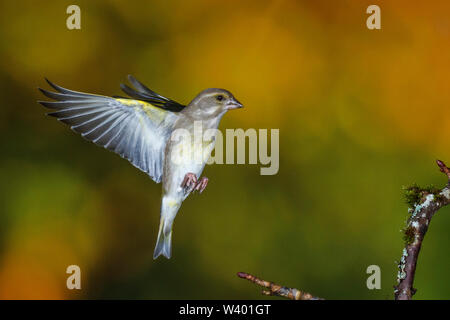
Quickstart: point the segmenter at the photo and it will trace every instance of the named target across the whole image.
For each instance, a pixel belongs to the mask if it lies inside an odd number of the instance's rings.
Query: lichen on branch
[[[403,230],[403,237],[405,244],[398,267],[397,284],[394,291],[396,300],[410,300],[417,290],[413,288],[413,284],[418,257],[424,237],[428,229],[432,217],[440,208],[450,203],[450,170],[441,160],[436,160],[437,164],[441,172],[445,173],[448,178],[448,183],[443,189],[439,189],[432,186],[424,188],[420,187],[416,184],[405,189],[405,199],[408,205],[408,211],[410,215]]]

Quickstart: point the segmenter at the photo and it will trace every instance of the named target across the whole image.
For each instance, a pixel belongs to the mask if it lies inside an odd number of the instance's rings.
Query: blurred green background
[[[400,231],[408,213],[402,195],[402,186],[414,183],[442,186],[447,182],[434,163],[436,157],[450,163],[449,71],[450,61],[449,2],[371,1],[215,1],[20,1],[2,1],[0,5],[0,95],[1,99],[0,116],[0,298],[34,298],[245,299],[277,299],[260,295],[260,289],[236,277],[236,272],[243,271],[329,299],[391,299],[403,243]],[[161,186],[118,156],[84,140],[62,124],[45,115],[45,109],[35,102],[42,98],[36,87],[48,88],[43,77],[71,89],[108,95],[120,95],[119,83],[130,73],[159,93],[186,104],[205,87],[227,87],[247,108],[226,114],[219,128],[280,128],[280,170],[276,176],[259,176],[260,165],[208,165],[204,172],[211,182],[202,196],[193,195],[184,203],[174,224],[173,259],[151,260],[158,229]],[[449,207],[435,215],[420,254],[415,285],[418,299],[450,299]],[[66,289],[66,266],[77,263],[82,269],[82,290],[76,292]],[[376,2],[381,8],[382,30],[366,29],[366,7]],[[373,264],[381,266],[382,290],[366,289],[366,267]],[[66,7],[73,3],[81,7],[81,30],[66,29]]]

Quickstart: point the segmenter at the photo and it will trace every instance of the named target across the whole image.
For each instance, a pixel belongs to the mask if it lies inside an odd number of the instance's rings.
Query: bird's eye
[[[216,95],[216,100],[221,101],[225,98],[224,97],[223,95],[218,95],[217,97]]]

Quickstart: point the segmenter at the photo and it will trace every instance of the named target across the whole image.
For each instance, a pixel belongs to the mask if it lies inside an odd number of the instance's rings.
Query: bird
[[[47,114],[66,124],[84,138],[117,154],[126,159],[133,165],[147,174],[155,183],[162,183],[162,190],[159,231],[152,259],[156,259],[161,255],[170,260],[172,251],[172,229],[174,220],[184,200],[193,192],[203,193],[209,180],[201,175],[215,145],[215,133],[210,140],[189,138],[196,135],[195,129],[200,127],[204,132],[209,129],[217,130],[222,118],[227,111],[244,107],[228,90],[216,88],[203,89],[189,104],[184,105],[154,92],[129,74],[128,79],[132,87],[125,84],[119,86],[128,97],[116,96],[106,96],[75,91],[64,88],[45,79],[55,92],[38,88],[42,94],[55,101],[38,101],[41,105],[52,110]],[[175,133],[185,133],[176,139]],[[198,151],[200,156],[191,156]]]

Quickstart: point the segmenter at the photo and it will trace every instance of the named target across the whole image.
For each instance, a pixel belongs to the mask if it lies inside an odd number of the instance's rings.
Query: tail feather
[[[171,256],[171,242],[172,230],[171,232],[172,223],[168,223],[167,219],[161,218],[157,241],[154,252],[153,259],[157,258],[161,255],[165,256],[169,260]]]

